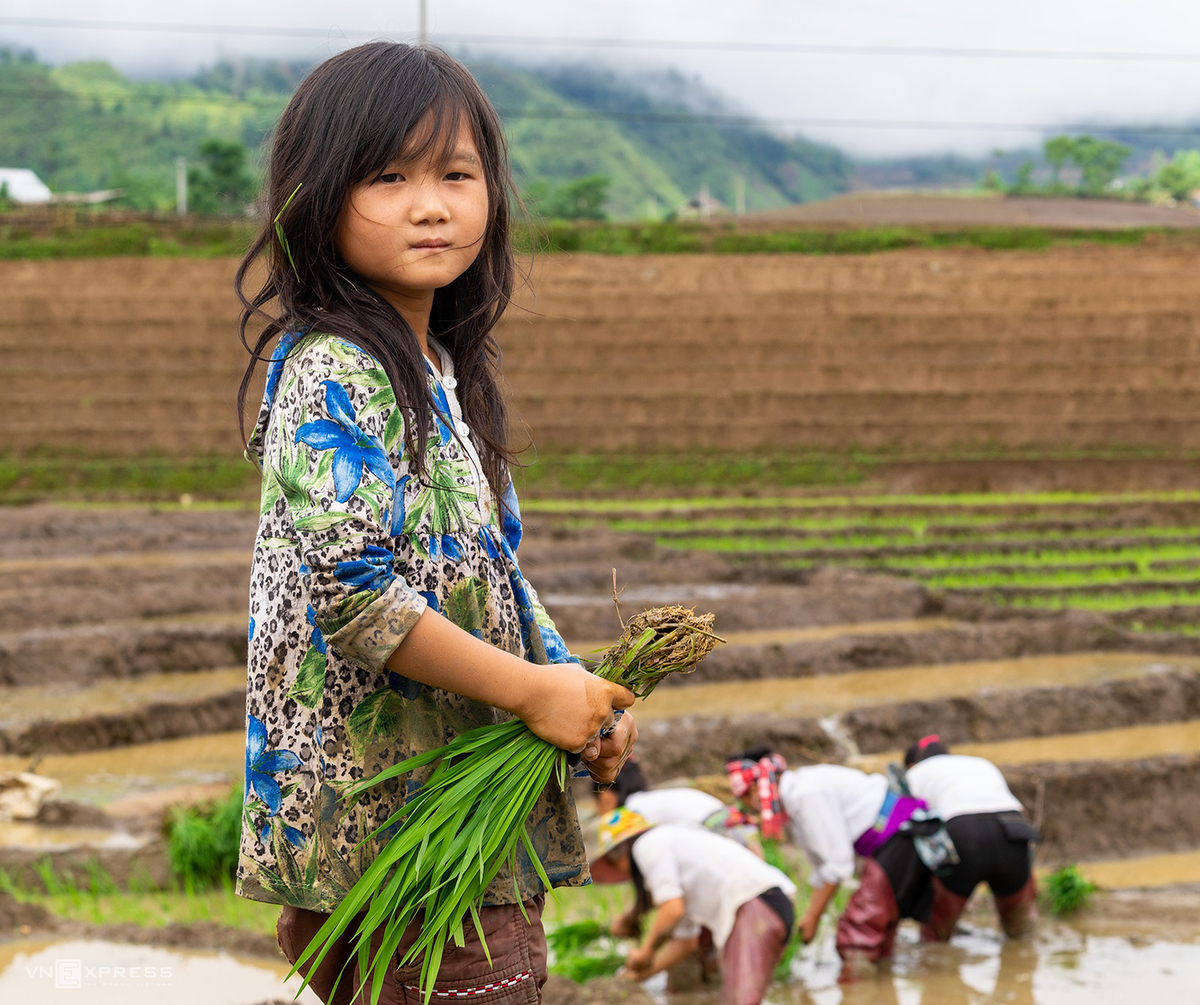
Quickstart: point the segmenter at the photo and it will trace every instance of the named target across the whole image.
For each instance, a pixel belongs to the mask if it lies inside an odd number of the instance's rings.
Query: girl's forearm
[[[539,736],[565,749],[579,751],[606,724],[614,708],[628,707],[633,701],[632,692],[596,677],[576,664],[538,665],[489,644],[463,630],[437,612],[427,609],[387,661],[387,668],[420,683],[483,702],[518,716]]]
[[[477,700],[520,716],[530,696],[542,686],[547,674],[557,672],[549,667],[532,663],[489,644],[463,630],[439,613],[428,608],[387,661],[387,668],[420,683]]]

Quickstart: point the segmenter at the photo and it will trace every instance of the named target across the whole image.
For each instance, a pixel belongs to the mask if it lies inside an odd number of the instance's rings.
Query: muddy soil
[[[1166,672],[1133,679],[1108,681],[1094,685],[1032,688],[929,701],[913,701],[851,711],[840,718],[839,729],[865,754],[906,748],[913,740],[936,724],[936,730],[948,744],[992,741],[1025,737],[1064,735],[1150,723],[1180,722],[1200,717],[1200,673]]]
[[[862,256],[735,255],[547,256],[536,262],[532,289],[498,329],[517,428],[527,427],[540,449],[591,450],[906,447],[929,451],[988,443],[1010,446],[1145,444],[1170,452],[1200,446],[1193,404],[1200,385],[1193,324],[1200,292],[1191,248],[1147,247],[1069,247],[998,254],[972,249],[913,250]],[[0,440],[18,451],[45,445],[114,452],[241,453],[233,400],[247,356],[234,335],[233,260],[107,259],[0,263],[0,286],[9,296],[0,341],[13,386],[0,428]],[[959,481],[989,482],[990,464],[959,470]],[[1041,479],[1068,479],[1074,464],[1042,467]],[[912,481],[947,476],[948,469],[915,469]],[[1154,213],[1154,208],[1122,205],[1113,212]],[[197,320],[181,329],[180,315]]]
[[[0,635],[0,685],[15,686],[48,683],[69,683],[79,686],[101,679],[130,677],[167,671],[183,672],[244,664],[247,650],[246,630],[241,621],[236,625],[204,621],[157,624],[150,622],[134,625],[91,624],[64,628],[50,628]]]
[[[1034,226],[1071,229],[1118,229],[1130,227],[1164,227],[1189,229],[1200,227],[1200,212],[1189,206],[1157,206],[1120,200],[1028,197],[957,197],[895,192],[870,192],[845,195],[768,212],[749,214],[738,218],[739,226],[752,229],[791,226],[806,224],[869,226],[911,225],[965,226]]]

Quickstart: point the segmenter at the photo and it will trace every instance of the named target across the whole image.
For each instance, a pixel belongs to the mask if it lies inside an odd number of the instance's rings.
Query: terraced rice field
[[[1055,610],[1069,607],[1109,612],[1129,625],[1193,630],[1200,622],[1200,492],[1111,495],[1085,494],[916,496],[904,497],[812,497],[797,499],[661,501],[633,505],[613,503],[583,507],[544,502],[533,508],[553,525],[580,531],[600,524],[614,531],[647,535],[662,549],[712,552],[737,565],[756,570],[798,573],[833,566],[910,578],[931,589],[1005,606]]]
[[[878,769],[918,735],[937,730],[951,745],[995,759],[1046,837],[1037,855],[1041,870],[1072,861],[1109,888],[1157,887],[1152,896],[1187,897],[1179,938],[1192,943],[1200,899],[1181,887],[1200,875],[1200,641],[1190,635],[1200,604],[1200,493],[1137,495],[834,497],[528,503],[521,563],[574,651],[588,652],[616,636],[611,569],[618,568],[622,613],[670,601],[712,610],[728,642],[689,676],[672,680],[638,710],[640,758],[653,781],[687,778],[721,791],[724,756],[756,742],[770,742],[796,765],[824,759]],[[45,862],[84,881],[96,863],[121,885],[170,880],[161,829],[169,806],[217,797],[244,774],[244,604],[256,513],[248,508],[62,508],[0,509],[0,570],[7,602],[0,607],[0,771],[34,769],[62,786],[35,819],[0,823],[0,870],[33,887]],[[939,955],[908,941],[896,963],[952,990],[929,1001],[958,1001],[959,977],[971,968],[959,943]],[[1050,930],[996,987],[1044,987],[1060,940],[1077,938],[1061,926]],[[827,931],[793,979],[816,992],[830,982],[832,944]],[[1143,905],[1117,935],[1157,921]],[[972,916],[973,939],[993,921],[983,909]],[[1116,969],[1139,980],[1138,959]],[[1089,974],[1104,969],[1084,953]]]

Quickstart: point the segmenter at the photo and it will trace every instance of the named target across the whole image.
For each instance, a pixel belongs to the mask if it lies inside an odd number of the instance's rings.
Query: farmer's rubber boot
[[[889,879],[881,866],[873,859],[866,859],[861,873],[859,888],[851,897],[844,912],[838,922],[836,933],[836,949],[844,962],[839,983],[852,983],[866,975],[866,971],[874,972],[874,963],[891,955],[899,918],[899,909]]]
[[[969,899],[953,893],[944,886],[936,876],[932,878],[932,902],[928,921],[921,925],[920,936],[922,941],[948,941],[952,936],[959,918],[963,912]]]
[[[1015,938],[1030,934],[1035,930],[1038,922],[1038,913],[1036,901],[1036,883],[1032,873],[1025,885],[1015,893],[1002,897],[996,895],[995,900],[1000,922],[1007,936]]]

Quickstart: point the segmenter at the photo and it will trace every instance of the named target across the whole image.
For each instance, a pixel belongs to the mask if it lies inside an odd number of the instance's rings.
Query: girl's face
[[[394,160],[376,177],[351,187],[339,217],[337,243],[342,258],[378,292],[400,311],[431,301],[434,290],[449,285],[471,266],[481,249],[488,219],[489,200],[482,162],[469,125],[462,120],[448,160],[443,164],[436,146],[420,158]]]

